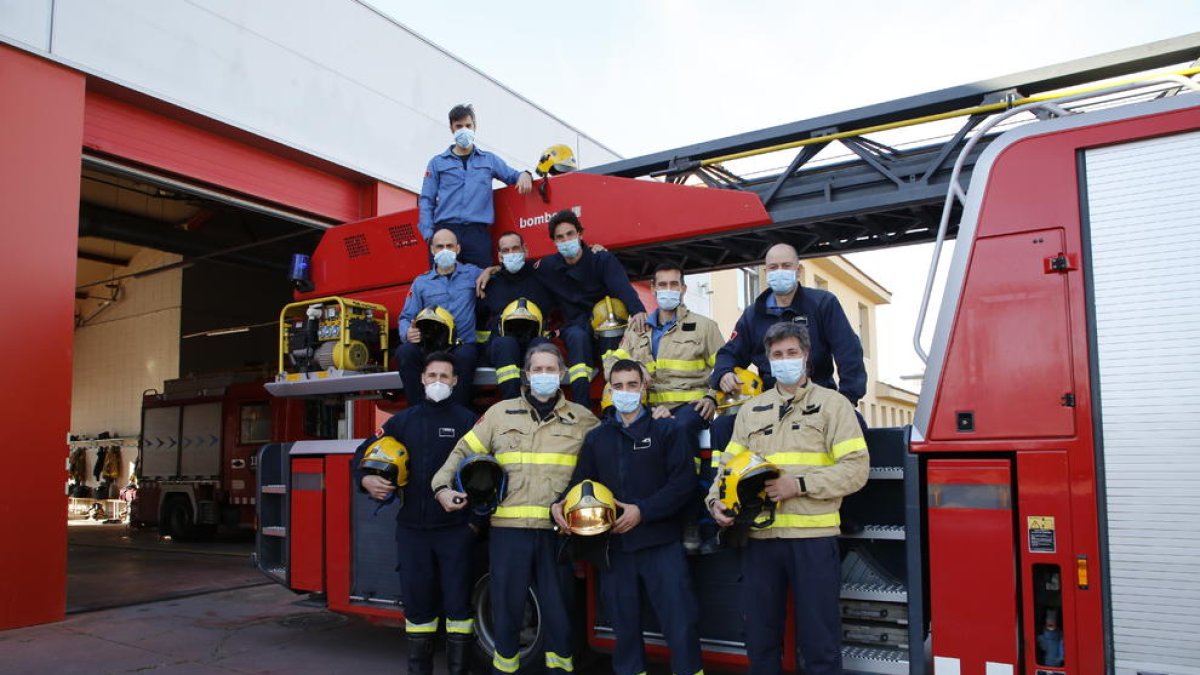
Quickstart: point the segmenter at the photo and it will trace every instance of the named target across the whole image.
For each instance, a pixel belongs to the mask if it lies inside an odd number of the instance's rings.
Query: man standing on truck
[[[456,372],[462,374],[463,384],[455,389],[454,398],[460,404],[469,406],[477,357],[475,326],[475,282],[481,270],[474,265],[458,261],[459,244],[454,232],[442,228],[433,235],[430,248],[434,261],[434,268],[414,279],[399,318],[398,331],[402,343],[396,350],[397,367],[410,405],[421,403],[425,398],[420,376],[425,359],[429,352],[444,350],[452,353]],[[422,314],[426,309],[430,322],[443,324],[446,344],[434,344],[415,324],[426,321]]]
[[[514,230],[501,235],[498,242],[499,268],[490,268],[496,272],[486,276],[482,302],[486,309],[487,344],[485,350],[496,373],[496,379],[501,399],[515,398],[520,395],[522,357],[531,345],[547,342],[544,334],[553,304],[552,296],[535,273],[532,262],[527,260],[527,251],[523,237]],[[542,326],[535,332],[526,331],[519,333],[503,330],[508,313],[519,313],[525,316],[537,316]]]
[[[364,475],[358,467],[364,452],[378,437],[389,436],[406,446],[408,457],[408,478],[396,517],[396,537],[402,600],[405,614],[405,630],[408,641],[408,675],[433,675],[432,662],[441,608],[445,621],[448,672],[452,675],[467,675],[469,650],[474,642],[474,623],[471,616],[472,558],[470,552],[474,535],[468,525],[466,512],[447,512],[435,501],[429,484],[435,472],[445,462],[456,442],[474,426],[476,414],[449,399],[459,380],[452,355],[445,352],[435,352],[426,357],[421,382],[425,390],[424,401],[393,415],[376,435],[361,446],[353,462],[360,489],[376,500],[386,501],[396,493],[396,486],[378,475]]]
[[[618,299],[628,311],[628,327],[641,332],[645,327],[646,312],[623,267],[614,255],[607,251],[595,252],[585,245],[582,239],[583,226],[572,210],[563,210],[554,214],[549,221],[548,232],[559,253],[541,259],[536,269],[544,284],[554,295],[563,314],[564,322],[560,335],[566,347],[569,363],[568,375],[573,401],[587,407],[591,407],[590,386],[591,371],[598,352],[601,357],[617,346],[619,338],[596,338],[591,323],[595,306],[607,296]]]
[[[587,434],[570,485],[586,480],[598,481],[612,491],[619,515],[612,528],[608,557],[610,568],[600,570],[601,594],[616,635],[613,671],[619,675],[635,675],[646,671],[641,617],[644,596],[654,608],[670,651],[672,672],[691,674],[702,671],[698,626],[698,614],[681,537],[685,514],[694,497],[696,478],[692,462],[694,442],[671,419],[655,419],[641,400],[648,387],[640,363],[621,358],[612,364],[608,378],[614,404],[599,426]],[[561,500],[551,506],[553,518],[564,531],[569,531]]]
[[[488,267],[491,259],[491,238],[488,230],[494,221],[493,180],[499,180],[510,186],[515,184],[520,194],[528,194],[532,185],[532,175],[527,171],[518,172],[507,165],[499,156],[479,149],[475,144],[476,120],[473,108],[468,103],[453,106],[448,116],[454,143],[445,151],[429,160],[425,174],[419,199],[419,231],[428,242],[438,229],[445,228],[454,232],[462,246],[462,260],[481,268]]]
[[[763,339],[775,386],[743,405],[737,414],[733,437],[725,451],[730,457],[751,451],[780,469],[778,478],[766,480],[766,494],[776,505],[772,524],[751,531],[742,558],[744,614],[747,652],[751,674],[780,674],[787,588],[790,584],[794,600],[796,637],[808,675],[841,675],[841,659],[839,510],[842,498],[863,488],[868,477],[869,465],[866,442],[849,400],[807,377],[807,361],[813,352],[808,331],[801,323],[779,321],[768,329]],[[716,522],[724,528],[735,523],[719,501],[720,476],[711,488],[706,502]]]
[[[571,621],[569,606],[570,568],[557,560],[559,543],[550,515],[550,504],[566,489],[586,434],[599,423],[588,409],[566,400],[559,389],[566,366],[556,346],[546,343],[531,346],[525,358],[525,377],[529,388],[519,397],[498,402],[489,408],[477,424],[462,437],[431,482],[435,497],[447,511],[457,511],[465,507],[467,495],[451,487],[460,461],[474,454],[493,454],[507,474],[507,490],[491,517],[489,557],[491,577],[490,587],[495,648],[493,673],[515,673],[519,668],[520,633],[523,625],[526,597],[531,586],[536,591],[546,636],[545,669],[573,672]]]
[[[807,375],[824,388],[840,392],[854,407],[865,394],[867,381],[861,342],[851,326],[836,296],[825,290],[802,287],[799,282],[800,265],[797,251],[792,245],[781,243],[770,247],[764,261],[769,289],[760,294],[751,306],[746,307],[736,324],[731,339],[719,350],[710,382],[712,387],[730,393],[738,392],[741,382],[732,369],[754,364],[764,381],[764,391],[773,388],[776,378],[763,347],[764,334],[777,322],[789,322],[806,328],[811,340]],[[713,465],[716,464],[733,428],[733,420],[723,416],[712,424]],[[833,379],[835,361],[837,369],[837,380]]]

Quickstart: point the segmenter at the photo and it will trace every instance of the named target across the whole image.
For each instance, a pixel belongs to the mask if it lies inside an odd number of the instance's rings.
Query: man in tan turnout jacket
[[[436,498],[448,512],[464,508],[466,495],[452,488],[460,461],[473,454],[493,454],[506,473],[507,490],[491,517],[490,546],[491,597],[495,649],[492,672],[515,673],[519,667],[519,636],[523,623],[526,593],[531,586],[536,590],[546,635],[546,671],[573,672],[571,625],[564,584],[571,570],[557,561],[558,542],[548,508],[568,486],[585,435],[599,423],[593,414],[582,406],[566,400],[559,388],[566,369],[560,352],[549,343],[531,346],[526,356],[524,373],[528,384],[520,397],[500,401],[488,409],[475,427],[461,438],[431,482]]]
[[[743,405],[736,418],[732,439],[722,457],[723,464],[742,452],[754,452],[782,470],[778,479],[767,480],[767,496],[777,504],[772,525],[752,530],[742,560],[746,640],[751,673],[780,673],[787,586],[794,591],[797,640],[809,675],[841,674],[841,663],[839,511],[842,498],[863,488],[870,469],[866,443],[851,404],[845,397],[808,380],[806,366],[810,345],[807,329],[795,323],[777,323],[766,332],[764,342],[777,386]],[[706,501],[716,522],[724,527],[734,524],[718,500],[719,479],[711,488]]]

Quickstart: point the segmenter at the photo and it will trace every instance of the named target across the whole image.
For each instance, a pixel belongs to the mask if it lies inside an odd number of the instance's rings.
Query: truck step
[[[909,664],[906,652],[894,649],[852,646],[843,646],[843,667],[847,672],[868,673],[876,673],[886,675],[909,675]]]
[[[287,528],[280,526],[268,526],[260,528],[261,535],[275,537],[283,538],[287,536]]]
[[[281,495],[287,493],[287,485],[262,485],[262,494],[270,494]]]
[[[904,526],[896,525],[865,525],[860,533],[848,534],[842,534],[842,538],[859,539],[896,540],[904,540],[906,537]]]
[[[850,584],[843,584],[841,591],[841,598],[847,600],[856,600],[882,602],[907,603],[908,594],[904,586],[897,584],[893,585],[889,584],[867,584],[854,583]]]
[[[880,467],[871,467],[869,473],[869,480],[903,480],[904,476],[904,472],[903,467],[895,466],[882,466]]]

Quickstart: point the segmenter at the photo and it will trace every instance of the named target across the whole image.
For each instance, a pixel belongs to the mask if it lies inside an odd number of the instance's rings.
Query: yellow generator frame
[[[303,377],[310,372],[346,371],[353,373],[368,371],[386,371],[388,367],[388,312],[385,306],[342,297],[331,296],[290,303],[280,313],[279,353],[279,373],[289,379]],[[316,334],[313,338],[311,321],[315,321]]]

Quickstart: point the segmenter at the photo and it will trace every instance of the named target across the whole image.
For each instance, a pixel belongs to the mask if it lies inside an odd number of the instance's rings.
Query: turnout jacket
[[[580,260],[574,265],[568,264],[561,254],[556,253],[538,260],[537,273],[542,282],[554,295],[563,314],[565,323],[590,323],[593,308],[595,304],[608,294],[619,299],[625,304],[630,316],[645,311],[644,306],[629,280],[626,272],[616,257],[608,251],[594,253],[586,243],[581,242],[582,251]]]
[[[618,359],[631,359],[645,365],[651,377],[648,399],[652,405],[662,404],[672,408],[681,403],[697,400],[707,395],[715,397],[716,391],[708,383],[718,352],[725,344],[719,328],[713,319],[692,312],[682,304],[677,309],[675,323],[660,337],[657,356],[652,353],[652,332],[649,328],[640,333],[630,328],[624,333],[619,348],[604,358],[605,377]],[[651,316],[658,322],[658,312]]]
[[[432,478],[431,488],[435,491],[453,486],[456,469],[462,459],[473,453],[493,454],[505,470],[507,481],[507,495],[490,518],[492,526],[537,529],[553,529],[549,506],[567,486],[586,434],[598,424],[597,418],[586,408],[567,400],[561,394],[546,420],[541,420],[525,396],[501,401],[491,406],[475,426],[458,441],[445,462]]]
[[[721,467],[731,456],[745,452],[753,452],[780,467],[783,478],[802,479],[803,493],[777,504],[774,524],[764,529],[751,529],[750,537],[760,539],[835,536],[840,533],[840,507],[842,498],[861,489],[868,479],[869,461],[866,443],[852,406],[838,393],[810,381],[791,398],[777,388],[773,388],[745,403],[738,412],[731,441],[720,455]],[[705,499],[709,507],[719,497],[720,474]]]
[[[774,381],[763,345],[763,339],[769,327],[778,322],[794,322],[806,327],[811,337],[811,348],[808,360],[809,377],[823,387],[839,391],[854,405],[865,395],[867,379],[861,342],[852,328],[836,296],[823,290],[798,286],[791,304],[774,314],[768,309],[768,299],[773,295],[770,290],[765,291],[746,309],[738,320],[731,338],[719,352],[711,379],[712,388],[718,388],[721,377],[736,367],[745,367],[753,362],[764,381],[764,388],[774,387]],[[835,360],[838,378],[836,384],[833,377]]]
[[[408,483],[403,489],[403,503],[396,516],[397,523],[404,527],[427,529],[467,524],[468,511],[446,512],[433,497],[430,481],[435,472],[443,465],[458,440],[471,429],[477,417],[471,410],[450,401],[435,403],[428,401],[405,409],[387,419],[379,432],[357,449],[352,465],[356,487],[361,491],[362,474],[359,464],[367,447],[381,435],[391,436],[405,445],[408,452]]]
[[[684,516],[697,484],[690,447],[684,434],[678,432],[673,419],[654,419],[644,406],[640,417],[626,428],[615,408],[611,409],[585,438],[574,473],[568,485],[572,486],[586,479],[597,481],[609,488],[620,502],[636,505],[641,513],[641,523],[627,533],[613,536],[613,545],[617,550],[634,551],[681,540]]]

